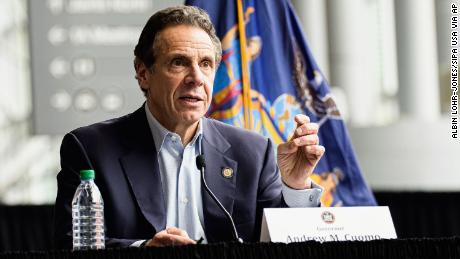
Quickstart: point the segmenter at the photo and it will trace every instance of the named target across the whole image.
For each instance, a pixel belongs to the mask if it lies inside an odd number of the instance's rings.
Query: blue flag
[[[213,91],[213,99],[208,116],[230,124],[251,129],[271,138],[278,144],[288,140],[296,127],[294,116],[300,113],[307,114],[312,122],[320,124],[319,136],[321,144],[326,147],[326,152],[318,164],[312,179],[326,189],[321,203],[326,206],[344,206],[375,205],[376,202],[361,173],[343,120],[330,93],[329,85],[318,67],[303,36],[298,20],[288,0],[267,1],[261,0],[229,0],[225,1],[187,0],[186,4],[200,7],[209,13],[222,43],[223,54],[222,61],[217,71]]]

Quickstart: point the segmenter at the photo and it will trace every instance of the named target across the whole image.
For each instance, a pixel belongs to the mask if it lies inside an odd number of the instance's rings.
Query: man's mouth
[[[180,99],[188,102],[198,102],[204,100],[202,99],[198,96],[186,95],[188,96],[184,96],[178,98]]]

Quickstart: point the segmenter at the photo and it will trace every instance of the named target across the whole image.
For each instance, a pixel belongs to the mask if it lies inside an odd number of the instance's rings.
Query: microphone
[[[232,217],[230,214],[221,203],[214,194],[209,188],[206,182],[204,173],[206,165],[205,160],[205,158],[203,154],[201,154],[196,157],[196,165],[199,170],[200,170],[201,176],[201,181],[206,191],[211,197],[218,206],[224,213],[227,218],[230,222],[232,226],[232,229],[234,240],[240,243],[243,243],[243,240],[239,237]]]

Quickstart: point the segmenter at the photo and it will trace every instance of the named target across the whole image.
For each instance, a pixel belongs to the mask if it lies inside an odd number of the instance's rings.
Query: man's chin
[[[186,124],[191,125],[197,122],[203,117],[204,117],[204,114],[200,113],[188,113],[184,114],[181,114],[181,120]]]

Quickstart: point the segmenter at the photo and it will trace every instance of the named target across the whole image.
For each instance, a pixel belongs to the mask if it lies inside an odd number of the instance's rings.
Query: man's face
[[[200,118],[204,116],[211,102],[212,96],[212,87],[216,69],[215,52],[211,39],[206,32],[199,28],[185,25],[170,26],[159,33],[159,46],[152,72],[146,71],[146,80],[141,83],[141,87],[148,91],[147,97],[151,111],[157,120],[169,130],[173,130],[178,127],[189,126],[197,122]]]

